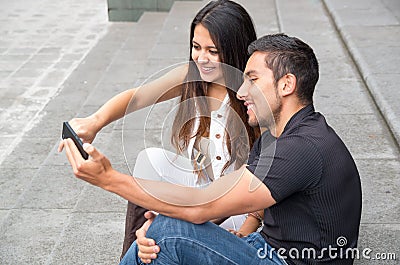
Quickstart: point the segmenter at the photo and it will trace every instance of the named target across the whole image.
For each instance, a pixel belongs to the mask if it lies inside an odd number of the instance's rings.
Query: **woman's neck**
[[[207,90],[207,98],[210,110],[210,111],[214,111],[220,108],[221,104],[223,101],[227,93],[227,91],[226,87],[218,84],[210,84]]]

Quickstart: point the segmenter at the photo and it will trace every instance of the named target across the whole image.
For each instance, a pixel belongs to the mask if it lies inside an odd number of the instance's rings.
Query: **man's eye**
[[[251,78],[249,79],[251,83],[253,83],[258,79],[256,78]]]

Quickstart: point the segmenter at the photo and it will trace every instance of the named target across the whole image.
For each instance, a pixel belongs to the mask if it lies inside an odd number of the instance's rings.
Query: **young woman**
[[[156,80],[137,88],[128,90],[116,96],[103,105],[98,111],[86,118],[77,118],[70,121],[71,125],[85,142],[92,142],[98,131],[109,123],[122,117],[127,113],[150,105],[180,96],[180,104],[172,128],[171,142],[176,149],[176,153],[154,148],[144,150],[138,156],[133,174],[137,177],[152,178],[156,176],[179,184],[195,186],[205,185],[228,172],[238,168],[247,161],[249,150],[259,135],[259,130],[250,127],[247,122],[246,108],[236,97],[236,93],[242,82],[242,72],[248,59],[247,46],[257,38],[252,20],[244,8],[238,4],[228,0],[219,0],[211,2],[198,12],[191,24],[190,33],[190,50],[189,63],[176,68]],[[135,239],[135,232],[145,221],[143,215],[146,210],[128,202],[123,255]],[[243,217],[237,217],[239,222],[233,218],[225,222],[225,227],[237,230],[243,222]],[[186,170],[191,167],[192,174]],[[259,215],[251,214],[251,218]],[[187,157],[182,156],[187,152]]]

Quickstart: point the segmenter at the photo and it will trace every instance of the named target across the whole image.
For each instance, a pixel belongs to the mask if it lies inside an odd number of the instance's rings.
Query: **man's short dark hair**
[[[316,84],[319,78],[318,62],[312,48],[308,45],[299,39],[294,37],[290,37],[281,33],[264,36],[251,43],[248,48],[248,51],[250,55],[257,51],[263,52],[267,52],[265,60],[267,67],[272,70],[274,77],[275,85],[286,74],[290,73],[296,76],[297,82],[297,95],[303,104],[308,104],[313,102],[313,95]]]

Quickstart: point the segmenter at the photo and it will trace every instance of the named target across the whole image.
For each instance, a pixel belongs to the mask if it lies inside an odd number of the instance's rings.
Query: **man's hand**
[[[75,176],[94,185],[102,188],[106,190],[110,182],[111,177],[115,171],[112,167],[109,160],[102,154],[90,144],[85,143],[83,146],[85,151],[90,155],[89,160],[84,160],[74,143],[71,139],[66,139],[62,141],[63,147],[65,147],[66,154],[69,161],[73,169]]]
[[[154,240],[149,238],[146,238],[146,234],[156,215],[154,212],[148,211],[143,215],[148,219],[145,223],[144,223],[142,227],[136,231],[137,240],[136,240],[139,250],[138,255],[142,262],[148,264],[146,263],[151,263],[152,260],[157,258],[157,254],[160,250],[159,246],[156,245]]]

